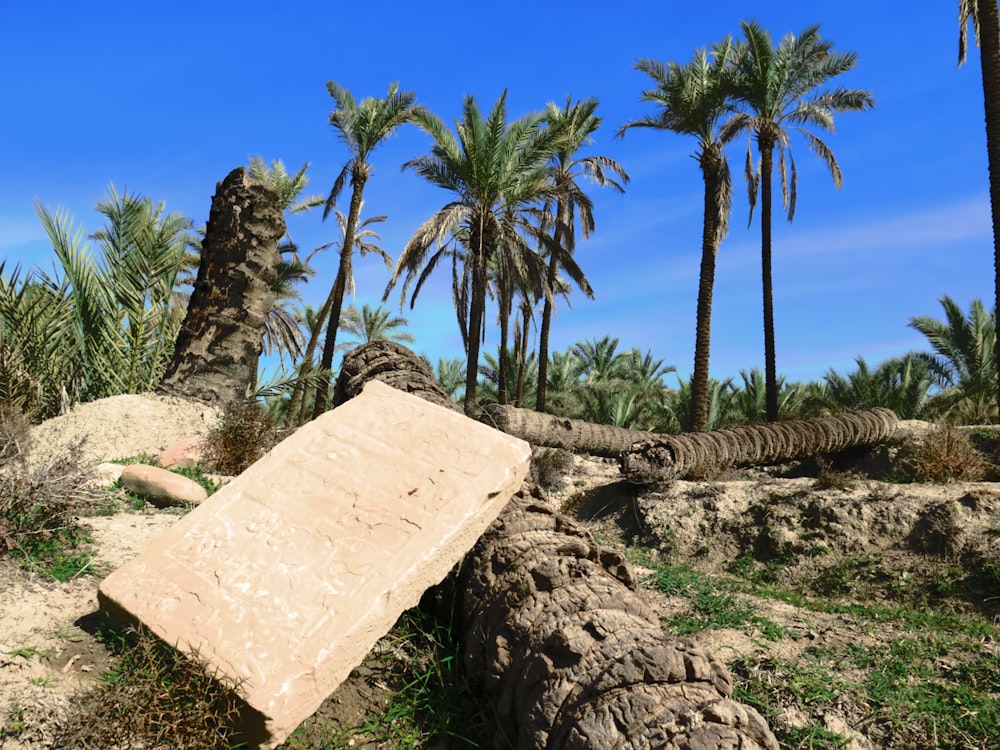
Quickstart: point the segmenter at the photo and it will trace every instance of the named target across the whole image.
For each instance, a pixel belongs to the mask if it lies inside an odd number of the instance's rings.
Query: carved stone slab
[[[303,427],[153,542],[146,551],[108,576],[99,586],[100,607],[114,618],[141,622],[165,641],[208,662],[221,675],[237,683],[250,708],[246,738],[269,748],[281,743],[335,689],[404,611],[416,604],[426,588],[441,581],[470,548],[521,485],[531,457],[528,444],[448,410],[372,381],[361,395]]]

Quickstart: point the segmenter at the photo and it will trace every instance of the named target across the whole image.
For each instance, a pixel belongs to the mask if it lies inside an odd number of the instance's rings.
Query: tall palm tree
[[[290,407],[287,413],[287,426],[291,426],[292,420],[305,421],[298,404],[310,400],[309,392],[319,387],[328,390],[330,368],[317,367],[315,353],[328,318],[329,309],[325,307],[309,319],[305,329],[308,333],[307,343],[300,359],[296,381],[292,391]],[[376,243],[382,238],[371,226],[384,221],[388,218],[383,215],[371,217],[356,223],[354,234],[354,247],[362,258],[371,253],[381,256],[388,269],[392,267],[391,257]],[[340,210],[335,210],[340,239],[322,245],[314,249],[302,262],[306,268],[311,268],[311,260],[318,254],[332,247],[337,248],[342,258],[347,234],[347,218]],[[345,293],[355,294],[355,285],[352,269],[345,283]],[[365,206],[362,200],[361,209]]]
[[[354,339],[341,345],[353,347],[380,340],[385,340],[403,343],[413,343],[415,337],[407,331],[397,330],[407,325],[406,317],[394,315],[388,310],[380,306],[373,308],[365,303],[361,309],[354,305],[349,305],[344,311],[339,329]]]
[[[707,431],[709,423],[709,368],[712,302],[717,253],[728,230],[732,201],[732,181],[724,146],[740,132],[733,125],[730,103],[733,42],[728,37],[708,51],[701,48],[685,66],[672,61],[666,65],[654,60],[640,59],[634,66],[651,77],[657,86],[643,92],[640,100],[654,103],[659,109],[658,113],[627,123],[619,129],[620,136],[630,127],[645,127],[694,136],[697,140],[696,157],[704,180],[704,209],[701,262],[697,305],[696,338],[693,375],[690,382],[691,431]]]
[[[940,321],[928,316],[912,317],[907,325],[925,335],[931,348],[932,352],[918,352],[914,356],[928,365],[934,382],[944,392],[934,400],[943,412],[956,408],[972,421],[996,418],[996,406],[993,402],[993,375],[996,368],[995,361],[996,324],[995,313],[987,311],[980,299],[973,299],[967,317],[955,301],[945,295],[940,301],[945,313],[945,321]]]
[[[320,317],[326,319],[326,333],[320,367],[328,373],[332,366],[341,311],[348,282],[352,275],[351,264],[365,186],[373,171],[369,159],[373,151],[402,125],[411,121],[422,109],[415,101],[414,92],[399,92],[397,83],[390,84],[385,98],[368,97],[357,103],[350,91],[334,81],[329,81],[326,89],[337,105],[328,118],[338,137],[346,146],[350,154],[337,177],[326,202],[323,218],[327,218],[349,179],[352,190],[337,275]],[[326,410],[329,385],[328,375],[322,378],[313,413],[314,418]]]
[[[1000,220],[1000,11],[996,0],[959,0],[959,51],[958,64],[962,65],[966,59],[968,26],[971,21],[977,46],[981,48],[980,56],[985,112],[991,211],[994,231],[995,307],[1000,310],[1000,239],[997,232],[997,225]],[[1000,409],[1000,338],[998,340],[994,358],[997,369],[996,398]]]
[[[610,187],[622,194],[629,178],[623,167],[609,157],[596,155],[577,158],[577,152],[584,146],[593,143],[593,136],[603,120],[595,114],[599,100],[591,98],[572,104],[568,96],[565,105],[560,107],[553,103],[548,104],[545,115],[548,126],[561,132],[562,137],[551,162],[550,171],[552,181],[561,188],[561,194],[556,203],[552,239],[555,246],[565,249],[565,253],[550,252],[539,337],[539,384],[536,396],[536,411],[545,411],[547,370],[549,358],[549,341],[554,298],[560,264],[588,298],[593,298],[593,289],[571,256],[575,249],[575,227],[578,214],[582,236],[587,239],[595,227],[592,202],[577,182],[582,178],[588,178],[600,187]]]
[[[505,91],[485,118],[471,94],[464,99],[462,117],[451,132],[441,119],[427,112],[416,115],[413,120],[433,138],[431,153],[414,159],[404,165],[434,185],[453,193],[453,199],[420,226],[403,249],[383,300],[404,273],[403,297],[413,279],[426,279],[425,259],[433,246],[439,249],[428,262],[435,265],[442,256],[442,247],[461,239],[468,251],[461,253],[469,283],[465,412],[472,416],[476,410],[476,393],[480,346],[484,328],[488,265],[497,253],[525,257],[533,252],[529,239],[550,244],[537,223],[541,204],[559,193],[549,179],[546,167],[558,140],[555,129],[545,128],[541,114],[528,115],[508,124]]]
[[[776,48],[769,33],[754,21],[741,23],[744,36],[736,51],[734,74],[734,96],[745,110],[733,124],[753,135],[759,151],[759,165],[755,168],[749,142],[746,161],[746,175],[752,216],[759,187],[761,204],[762,270],[765,350],[766,414],[768,421],[777,421],[779,390],[776,365],[771,264],[772,177],[774,169],[774,150],[778,151],[777,171],[780,177],[783,203],[789,221],[793,220],[796,202],[797,176],[791,150],[790,130],[798,131],[828,167],[836,187],[841,188],[842,172],[829,146],[806,127],[834,132],[834,115],[839,112],[860,111],[874,107],[874,101],[870,93],[859,89],[825,88],[831,80],[855,67],[857,54],[834,52],[832,42],[821,39],[818,25],[807,27],[798,36],[786,34]]]

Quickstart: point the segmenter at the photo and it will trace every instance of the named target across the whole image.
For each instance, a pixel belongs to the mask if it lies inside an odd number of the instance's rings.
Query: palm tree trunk
[[[995,296],[995,310],[1000,311],[1000,239],[997,228],[1000,217],[1000,10],[995,0],[979,0],[979,29],[981,49],[980,57],[981,61],[986,127],[991,209],[994,239]],[[994,352],[997,371],[997,403],[1000,410],[1000,336],[998,334]]]
[[[524,391],[526,383],[526,379],[528,348],[528,339],[531,307],[526,296],[522,301],[521,314],[521,337],[518,350],[518,359],[519,367],[515,400],[515,406],[520,407],[523,405]]]
[[[658,618],[636,594],[637,578],[621,554],[598,546],[587,531],[554,510],[540,494],[523,487],[464,559],[457,576],[447,580],[440,598],[454,600],[461,618],[462,658],[473,684],[495,702],[498,720],[520,748],[567,747],[590,750],[618,747],[675,749],[721,747],[778,750],[778,743],[757,711],[732,699],[733,681],[722,662],[694,643],[665,634]],[[375,342],[347,354],[337,381],[335,402],[339,404],[360,392],[366,380],[375,379],[455,409],[423,364],[412,353],[391,342]]]
[[[778,395],[773,305],[771,229],[772,213],[772,197],[773,141],[757,136],[761,157],[761,213],[763,310],[764,319],[766,416],[768,422],[778,421]]]
[[[353,255],[356,229],[361,209],[363,192],[366,179],[358,170],[352,174],[352,194],[348,217],[345,228],[338,272],[331,295],[332,300],[321,362],[321,369],[327,372],[319,378],[313,412],[314,419],[326,411],[328,403],[330,373],[336,346],[336,339],[347,282],[351,275],[351,264]]]
[[[584,420],[564,418],[507,405],[487,404],[482,411],[481,421],[495,428],[539,446],[557,448],[574,452],[581,452],[596,456],[615,458],[634,444],[659,438],[659,434],[611,425],[591,423]]]
[[[484,228],[480,226],[474,229],[470,244],[473,255],[472,291],[470,301],[466,385],[463,408],[466,415],[473,418],[477,409],[477,400],[478,362],[482,336],[486,289],[486,269],[487,249],[484,236]]]
[[[539,367],[535,411],[544,412],[547,393],[548,352],[551,321],[553,310],[553,302],[554,290],[558,272],[558,258],[556,254],[551,252],[546,282],[547,286],[543,307],[542,318],[539,336],[539,353],[538,357]],[[558,246],[561,240],[561,224],[557,221],[553,234],[554,245]],[[560,206],[557,210],[557,215],[561,216],[563,210]]]
[[[302,357],[298,379],[292,391],[285,424],[286,428],[300,424],[305,420],[304,407],[308,388],[305,376],[312,372],[312,362],[323,326],[323,322],[327,317],[333,304],[334,287],[331,291],[321,310],[317,313],[314,323],[310,328],[310,337]]]
[[[508,344],[511,308],[511,302],[509,298],[499,300],[500,312],[500,338],[498,370],[498,403],[507,405],[508,395],[508,384],[510,379],[509,366],[509,348]],[[507,292],[501,292],[506,298]]]
[[[886,441],[892,437],[898,425],[896,415],[889,409],[879,407],[868,410],[857,411],[810,419],[742,426],[701,433],[656,436],[653,440],[635,445],[623,452],[619,458],[623,474],[632,482],[643,484],[667,481],[691,475],[700,475],[736,466],[755,466],[786,462],[822,454],[836,453],[852,447],[872,445]]]
[[[709,430],[708,421],[709,402],[708,395],[712,306],[716,260],[720,239],[720,233],[717,207],[720,184],[717,164],[714,172],[711,164],[705,164],[703,171],[705,186],[702,252],[697,307],[695,355],[691,387],[691,407],[690,430],[694,432],[705,432]]]

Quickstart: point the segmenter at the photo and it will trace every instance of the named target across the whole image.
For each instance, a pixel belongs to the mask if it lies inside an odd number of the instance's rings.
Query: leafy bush
[[[210,467],[219,474],[238,475],[269,451],[281,438],[273,413],[265,406],[256,400],[234,400],[224,405],[217,426],[210,431],[205,442],[205,457]]]

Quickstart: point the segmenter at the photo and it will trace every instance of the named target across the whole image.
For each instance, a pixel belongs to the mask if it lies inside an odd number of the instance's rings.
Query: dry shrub
[[[233,400],[223,406],[218,423],[207,435],[205,443],[205,457],[210,467],[218,473],[233,476],[240,474],[274,447],[279,440],[279,430],[272,413],[262,404],[255,400]]]
[[[967,432],[958,429],[950,423],[943,422],[934,424],[927,432],[912,456],[903,461],[904,468],[917,479],[923,481],[941,482],[956,481],[978,481],[984,478],[989,468],[989,464],[984,455],[974,447]]]
[[[856,478],[851,472],[836,469],[831,461],[826,458],[820,457],[816,459],[817,470],[817,474],[815,486],[819,489],[835,489],[845,491],[851,490],[854,486]]]
[[[30,429],[28,421],[22,412],[9,405],[0,405],[0,466],[5,466],[8,462],[28,457],[30,445]]]
[[[73,712],[59,730],[58,747],[73,750],[88,748],[140,748],[147,750],[200,750],[233,746],[241,723],[240,716],[245,703],[237,696],[236,689],[226,686],[202,659],[185,656],[148,632],[131,630],[126,636],[105,631],[104,638],[117,657],[116,665],[104,674],[101,685],[75,698]]]
[[[29,432],[26,420],[18,413],[8,408],[0,409],[0,552],[16,553],[27,560],[47,556],[48,552],[54,552],[59,538],[67,539],[79,535],[76,518],[84,510],[92,506],[101,494],[92,485],[93,472],[83,464],[83,438],[71,443],[40,462],[29,462]]]
[[[553,448],[537,447],[533,449],[530,467],[530,477],[533,482],[547,491],[558,491],[564,488],[567,475],[573,466],[572,454],[564,450]]]
[[[741,479],[744,477],[744,473],[731,465],[710,461],[705,462],[694,466],[688,471],[684,477],[685,481],[700,482],[707,482],[730,481]]]

